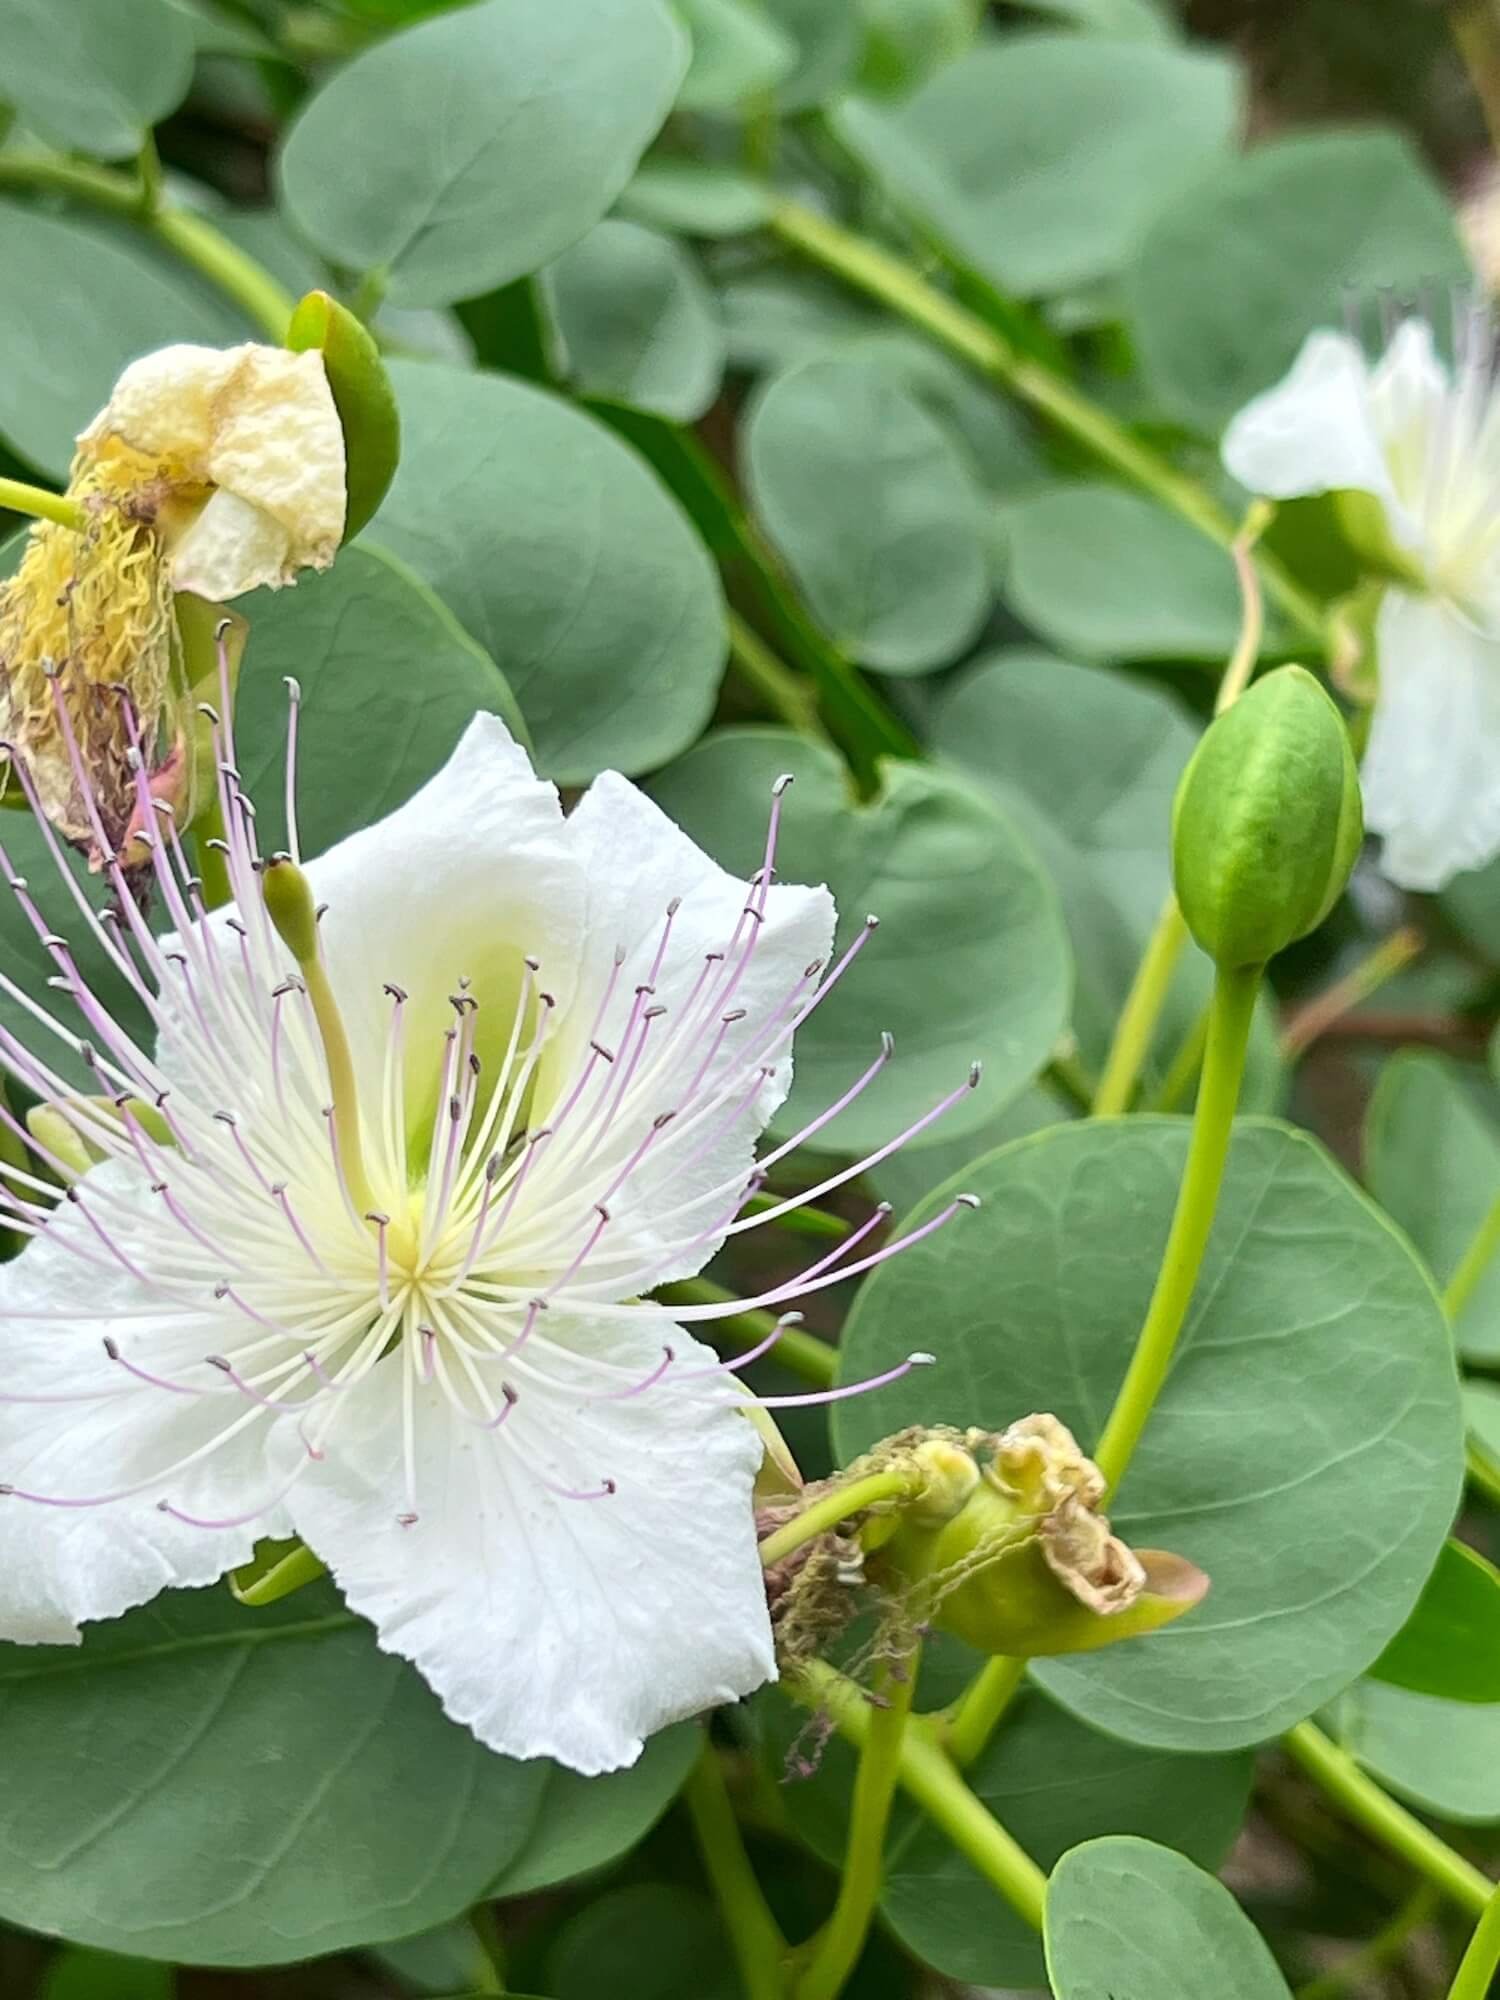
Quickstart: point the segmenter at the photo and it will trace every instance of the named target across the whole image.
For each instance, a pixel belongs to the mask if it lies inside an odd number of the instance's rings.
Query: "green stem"
[[[1464,1252],[1442,1295],[1443,1306],[1451,1324],[1455,1321],[1469,1301],[1500,1245],[1500,1194],[1497,1194]]]
[[[1167,1376],[1208,1243],[1227,1156],[1261,972],[1260,968],[1220,969],[1216,973],[1209,1030],[1187,1161],[1162,1262],[1135,1351],[1094,1455],[1110,1489],[1116,1488],[1129,1462]]]
[[[1041,1930],[1047,1877],[965,1783],[928,1728],[915,1720],[904,1733],[898,1756],[899,1782],[955,1846],[1033,1929]],[[871,1728],[872,1712],[864,1695],[851,1681],[823,1663],[813,1661],[786,1682],[789,1692],[829,1717],[839,1732],[862,1746]]]
[[[1169,894],[1146,946],[1116,1027],[1092,1106],[1095,1116],[1119,1115],[1129,1109],[1139,1074],[1144,1064],[1181,955],[1189,935],[1174,895]]]
[[[1308,1720],[1296,1726],[1283,1739],[1284,1748],[1325,1794],[1337,1802],[1353,1822],[1378,1843],[1408,1862],[1451,1901],[1477,1917],[1487,1911],[1493,1886],[1480,1870],[1457,1853],[1418,1819],[1388,1796],[1360,1767],[1353,1757]]]
[[[1028,1662],[1023,1657],[995,1656],[989,1659],[966,1689],[951,1713],[943,1738],[949,1756],[961,1767],[969,1765],[981,1753],[1025,1680]]]
[[[1426,942],[1421,932],[1412,926],[1403,926],[1384,939],[1337,981],[1295,1013],[1284,1029],[1281,1040],[1281,1053],[1284,1061],[1296,1060],[1324,1032],[1419,956]]]
[[[736,612],[729,610],[727,622],[731,662],[770,710],[800,735],[815,743],[828,744],[830,739],[820,719],[815,691],[787,667]]]
[[[874,1706],[861,1749],[852,1797],[844,1865],[834,1909],[815,1945],[808,1968],[793,1986],[794,2000],[837,2000],[859,1959],[877,1907],[883,1879],[885,1839],[898,1780],[902,1745],[910,1715],[920,1656],[920,1646],[884,1676],[884,1706]]]
[[[1334,2000],[1364,1976],[1394,1962],[1413,1933],[1428,1921],[1440,1899],[1430,1883],[1422,1881],[1374,1938],[1325,1973],[1298,1988],[1295,2000]]]
[[[748,2000],[781,2000],[783,1990],[781,1968],[787,1947],[751,1869],[714,1747],[708,1740],[684,1787],[683,1798],[692,1821],[703,1862],[718,1903]]]
[[[233,244],[204,217],[186,209],[151,205],[149,184],[122,173],[27,153],[0,155],[0,186],[45,187],[110,213],[130,219],[161,242],[234,301],[276,342],[283,338],[295,302],[267,271]]]
[[[771,1226],[781,1228],[792,1234],[823,1240],[841,1240],[849,1234],[852,1225],[843,1218],[813,1206],[807,1206],[782,1211]],[[751,1197],[744,1205],[743,1214],[754,1215],[780,1205],[780,1197],[772,1193],[763,1193]]]
[[[1170,1063],[1158,1089],[1144,1108],[1159,1113],[1175,1112],[1189,1098],[1201,1064],[1206,1044],[1211,1009],[1205,1005],[1184,1037]]]
[[[1234,520],[1199,483],[1180,472],[1056,374],[1018,352],[999,332],[925,281],[911,266],[881,247],[792,200],[774,201],[769,226],[788,246],[881,303],[1029,405],[1100,460],[1185,519],[1221,547],[1231,548],[1237,535]],[[1321,608],[1271,557],[1261,553],[1257,564],[1268,593],[1321,646],[1325,621]]]
[[[83,508],[65,496],[15,479],[0,477],[0,508],[51,521],[79,533],[86,524],[86,516]]]
[[[829,1343],[790,1325],[783,1330],[774,1351],[777,1360],[797,1374],[821,1387],[832,1383],[837,1369],[837,1352]],[[765,1338],[776,1321],[771,1313],[758,1309],[749,1309],[712,1323],[708,1330],[718,1339],[727,1334],[742,1336],[740,1345],[748,1347]],[[732,1302],[733,1292],[707,1278],[692,1278],[662,1287],[657,1295],[666,1305]]]
[[[871,1474],[832,1489],[767,1536],[760,1546],[761,1563],[768,1568],[789,1554],[853,1516],[884,1500],[909,1496],[915,1489],[918,1480],[909,1472],[890,1470]]]
[[[1494,1990],[1493,1983],[1500,1966],[1500,1885],[1492,1892],[1449,1991],[1448,2000],[1487,2000]]]

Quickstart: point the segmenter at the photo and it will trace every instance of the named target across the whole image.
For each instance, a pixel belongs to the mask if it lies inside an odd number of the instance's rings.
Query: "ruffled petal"
[[[1371,493],[1389,506],[1397,503],[1377,429],[1368,365],[1356,341],[1344,334],[1320,331],[1308,337],[1284,380],[1251,401],[1231,420],[1220,450],[1226,468],[1247,490],[1273,498],[1288,498],[1346,489]]]
[[[282,1531],[286,1519],[276,1506],[232,1529],[192,1526],[159,1510],[163,1500],[200,1520],[226,1520],[269,1505],[285,1482],[266,1462],[267,1415],[233,1392],[204,1358],[227,1345],[224,1317],[177,1310],[111,1260],[76,1207],[65,1205],[18,1259],[0,1266],[0,1319],[5,1325],[3,1397],[0,1401],[0,1483],[18,1490],[0,1496],[0,1638],[31,1643],[74,1642],[81,1622],[114,1617],[169,1587],[206,1584],[248,1558],[258,1537]],[[145,1197],[130,1169],[108,1164],[80,1183],[86,1201],[104,1216],[115,1240],[131,1244],[130,1204]],[[106,1336],[132,1366],[209,1393],[181,1394],[149,1385],[105,1352]],[[142,1488],[101,1506],[48,1505],[22,1495],[78,1500]]]
[[[639,1017],[638,986],[651,982],[650,1005],[666,1009],[649,1028],[630,1115],[615,1115],[589,1164],[590,1182],[607,1186],[638,1147],[653,1114],[677,1114],[610,1199],[610,1248],[633,1241],[642,1257],[629,1288],[639,1291],[701,1269],[721,1243],[734,1198],[723,1191],[750,1174],[755,1141],[791,1086],[792,1055],[784,1030],[794,1018],[793,996],[810,997],[809,967],[830,953],[836,916],[827,887],[772,886],[760,921],[742,917],[754,890],[719,867],[641,791],[615,772],[599,776],[567,822],[566,833],[588,893],[576,996],[537,1083],[539,1123],[579,1071],[592,1036],[628,1063],[627,1030]],[[531,1190],[533,1203],[542,1201],[573,1153],[560,1148],[539,1170]],[[708,953],[726,954],[716,985],[700,989]],[[667,952],[656,966],[669,904],[676,902]],[[757,1050],[773,1073],[756,1081]]]
[[[691,1376],[713,1357],[666,1318],[644,1310],[627,1325],[553,1314],[523,1354],[486,1370],[487,1395],[498,1410],[499,1375],[514,1382],[518,1400],[500,1429],[461,1416],[437,1383],[413,1387],[408,1480],[396,1356],[351,1394],[320,1463],[295,1487],[291,1504],[298,1531],[331,1568],[350,1605],[373,1622],[382,1648],[413,1661],[451,1716],[497,1752],[521,1758],[546,1755],[589,1775],[631,1764],[654,1729],[746,1693],[774,1676],[774,1659],[750,1498],[762,1445],[722,1374]],[[661,1367],[665,1341],[676,1357],[653,1386],[622,1396]]]
[[[274,516],[223,489],[213,494],[173,549],[170,568],[173,587],[221,604],[262,585],[277,587],[287,579],[291,545],[289,533]]]
[[[1415,890],[1438,890],[1459,871],[1481,867],[1500,852],[1500,640],[1487,638],[1440,602],[1391,590],[1384,600],[1377,624],[1379,691],[1362,771],[1366,824],[1384,839],[1381,868],[1397,884]]]
[[[248,344],[224,350],[179,343],[144,357],[124,370],[106,407],[79,439],[86,452],[104,453],[113,440],[158,463],[169,481],[180,486],[209,485],[235,500],[243,506],[223,510],[195,549],[189,526],[181,570],[173,570],[176,584],[222,602],[262,583],[289,583],[302,566],[327,567],[342,537],[346,503],[345,446],[321,355]],[[269,532],[253,515],[269,516],[285,536],[276,568],[268,568]]]

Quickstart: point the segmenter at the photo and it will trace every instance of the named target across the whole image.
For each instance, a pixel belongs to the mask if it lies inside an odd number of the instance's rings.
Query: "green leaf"
[[[809,363],[775,379],[760,392],[747,419],[744,442],[751,503],[835,644],[864,663],[891,672],[922,672],[949,662],[972,639],[988,607],[989,593],[980,499],[972,472],[952,440],[887,371],[834,360]]]
[[[732,113],[765,96],[790,75],[799,63],[798,43],[752,0],[674,0],[674,8],[689,33],[692,55],[678,98],[678,106],[685,111]]]
[[[295,225],[335,263],[388,274],[390,297],[399,304],[441,304],[487,291],[546,263],[603,216],[668,111],[686,66],[686,38],[660,0],[485,0],[401,32],[361,54],[311,98],[288,133],[279,161],[281,195]]]
[[[1064,1857],[1049,1879],[1045,1924],[1047,1966],[1057,2000],[1124,2000],[1138,1993],[1153,2000],[1197,2000],[1210,1992],[1216,2000],[1290,2000],[1290,1991],[1263,1939],[1223,1885],[1178,1854],[1143,1839],[1115,1838],[1089,1842]]]
[[[1191,526],[1149,499],[1116,486],[1078,484],[1026,496],[1003,508],[998,517],[1001,589],[1008,605],[1059,649],[1100,660],[1183,659],[1222,665],[1234,648],[1241,622],[1240,596],[1232,559]]]
[[[470,1906],[524,1843],[539,1806],[549,1766],[497,1758],[445,1717],[412,1668],[378,1650],[371,1631],[321,1586],[266,1611],[246,1612],[219,1588],[170,1594],[120,1620],[89,1628],[80,1647],[0,1648],[0,1753],[8,1777],[0,1807],[0,1913],[36,1929],[109,1950],[216,1965],[276,1964],[425,1930]]]
[[[404,1987],[439,2000],[450,2000],[488,1977],[493,1984],[493,1965],[471,1922],[461,1919],[428,1932],[390,1944],[369,1954],[380,1966],[396,1975]]]
[[[246,327],[230,309],[207,304],[202,293],[105,224],[53,216],[0,200],[0,356],[0,436],[41,473],[60,482],[66,478],[76,435],[104,405],[127,361],[177,340],[219,345],[246,337]]]
[[[639,223],[677,234],[710,238],[740,235],[761,227],[769,218],[771,203],[765,187],[734,169],[685,159],[663,157],[644,161],[619,198],[618,211]]]
[[[180,104],[191,82],[195,45],[190,25],[162,0],[75,0],[0,0],[0,44],[5,50],[0,90],[28,127],[53,146],[109,161],[139,153],[153,125]]]
[[[726,279],[719,288],[732,366],[749,373],[768,373],[791,369],[806,361],[826,358],[847,336],[886,330],[880,316],[844,289],[812,272],[778,268]]]
[[[1087,1065],[1101,1065],[1141,955],[1171,885],[1168,847],[1172,798],[1198,735],[1186,714],[1173,699],[1142,681],[1026,648],[1006,648],[982,655],[965,675],[945,689],[934,711],[930,734],[934,749],[979,784],[1017,819],[1058,889],[1074,953],[1076,981],[1072,1024]],[[1212,984],[1212,967],[1191,943],[1181,960],[1143,1073],[1148,1093],[1202,1014]],[[1267,1002],[1259,1009],[1242,1103],[1246,1109],[1274,1109],[1283,1083],[1273,1008]]]
[[[442,766],[476,709],[491,709],[518,729],[519,717],[502,675],[432,592],[395,557],[364,542],[340,555],[332,570],[305,578],[292,590],[256,593],[242,603],[253,633],[239,687],[237,734],[240,771],[258,810],[259,838],[266,853],[286,845],[282,782],[288,709],[284,676],[296,677],[303,695],[299,732],[299,820],[303,852],[312,855],[393,810]]]
[[[894,1035],[895,1055],[876,1083],[818,1136],[819,1147],[856,1152],[877,1147],[963,1082],[971,1061],[985,1064],[980,1082],[928,1133],[946,1138],[981,1123],[1007,1103],[1042,1066],[1065,1018],[1070,972],[1056,902],[1036,863],[1000,813],[962,783],[930,767],[899,761],[885,764],[881,796],[864,804],[848,797],[844,769],[834,754],[780,729],[718,730],[651,784],[659,804],[728,869],[747,876],[761,863],[771,783],[782,772],[796,779],[783,811],[776,869],[784,881],[828,882],[840,910],[837,952],[857,936],[870,911],[881,924],[845,977],[797,1034],[794,1091],[778,1122],[789,1131],[831,1103],[877,1056],[882,1031]]]
[[[38,2000],[173,2000],[175,1980],[171,1967],[80,1948],[66,1948],[51,1961],[40,1989]]]
[[[774,109],[785,115],[808,110],[829,100],[851,80],[859,58],[861,42],[860,24],[855,7],[847,0],[758,0],[758,9],[792,40],[796,53],[794,68],[775,88]]]
[[[1047,1869],[1078,1842],[1107,1833],[1131,1833],[1170,1843],[1208,1866],[1219,1865],[1236,1835],[1246,1808],[1253,1766],[1247,1753],[1188,1759],[1130,1745],[1099,1735],[1032,1688],[1017,1699],[1001,1730],[964,1774],[977,1796],[1038,1864]],[[1035,1935],[922,1813],[898,1804],[888,1849],[881,1913],[903,1943],[923,1962],[954,1980],[1008,1988],[1037,1986],[1043,1976],[1040,1945]],[[844,1847],[855,1759],[847,1745],[836,1739],[824,1748],[812,1778],[788,1781],[785,1797],[796,1830],[831,1866],[839,1863]],[[762,1750],[771,1778],[784,1779],[786,1753],[809,1719],[778,1694],[766,1694],[755,1705],[766,1735]],[[953,1651],[973,1669],[978,1657],[955,1645]]]
[[[1412,1691],[1470,1703],[1500,1703],[1500,1572],[1476,1551],[1459,1542],[1448,1541],[1410,1619],[1369,1670],[1373,1678]]]
[[[1028,11],[1061,19],[1082,32],[1114,38],[1172,42],[1179,36],[1176,24],[1157,0],[1023,0]]]
[[[898,1217],[905,1217],[931,1190],[960,1174],[967,1165],[1006,1144],[1077,1116],[1075,1107],[1043,1081],[1030,1086],[999,1114],[971,1132],[914,1149],[903,1149],[874,1167],[869,1177],[880,1198],[890,1201]]]
[[[838,130],[890,197],[939,236],[958,258],[1006,291],[1028,295],[1057,291],[1113,274],[1131,258],[1149,222],[1186,179],[1213,166],[1227,153],[1240,112],[1236,66],[1218,55],[1160,45],[1034,33],[991,42],[944,69],[894,110],[854,98],[836,112]]]
[[[546,275],[558,327],[565,344],[571,378],[582,393],[618,399],[683,423],[697,419],[717,398],[725,360],[725,338],[714,295],[689,252],[669,238],[627,220],[602,221],[547,269]]]
[[[959,58],[976,42],[981,10],[970,0],[855,0],[867,34],[858,82],[862,89],[873,94],[900,94],[913,89],[934,71]]]
[[[1430,1051],[1402,1050],[1384,1065],[1368,1109],[1364,1149],[1366,1180],[1372,1194],[1411,1237],[1441,1287],[1447,1284],[1500,1190],[1500,1122],[1495,1113],[1494,1092],[1482,1072],[1466,1071],[1447,1057]],[[1497,1259],[1482,1275],[1456,1321],[1455,1336],[1464,1354],[1479,1360],[1500,1360],[1500,1263]]]
[[[1207,1603],[1162,1633],[1080,1659],[1037,1662],[1035,1678],[1083,1719],[1134,1742],[1197,1751],[1252,1744],[1302,1718],[1370,1664],[1403,1626],[1442,1547],[1460,1488],[1459,1392],[1445,1322],[1427,1277],[1398,1233],[1304,1133],[1253,1118],[1238,1124],[1211,1240],[1171,1374],[1111,1514],[1131,1543],[1169,1549],[1197,1563],[1212,1579]],[[858,1295],[841,1344],[841,1368],[851,1381],[893,1364],[912,1349],[914,1327],[938,1361],[888,1388],[834,1406],[834,1443],[841,1462],[907,1423],[1004,1424],[1031,1410],[1054,1411],[1088,1447],[1098,1435],[1129,1360],[1165,1241],[1188,1142],[1186,1121],[1136,1118],[1061,1126],[1005,1148],[964,1171],[983,1208],[871,1274]]]
[[[1220,168],[1212,179],[1190,186],[1156,220],[1125,276],[1125,296],[1147,380],[1164,409],[1212,431],[1286,372],[1306,335],[1320,326],[1340,327],[1350,293],[1372,297],[1385,287],[1397,294],[1471,283],[1473,278],[1453,225],[1449,202],[1402,134],[1368,127],[1356,133],[1318,133],[1270,140]]]
[[[431,364],[395,363],[390,368],[403,418],[403,460],[371,533],[416,567],[495,660],[522,706],[542,770],[562,783],[580,783],[607,766],[634,773],[662,763],[696,739],[712,711],[725,653],[722,598],[713,564],[683,514],[635,453],[592,419],[553,396],[512,380]]]
[[[552,1949],[549,1984],[557,2000],[598,2000],[601,1993],[617,1990],[623,1969],[628,1968],[630,2000],[738,2000],[741,1990],[719,1916],[708,1898],[695,1890],[659,1882],[635,1884],[609,1893],[572,1918]]]
[[[703,1746],[702,1730],[691,1723],[680,1723],[649,1739],[636,1765],[592,1779],[555,1765],[550,1766],[545,1790],[526,1845],[491,1886],[489,1896],[498,1900],[532,1894],[604,1867],[623,1856],[649,1833],[676,1795]]]
[[[1382,1784],[1419,1808],[1460,1824],[1500,1824],[1500,1704],[1473,1704],[1416,1693],[1367,1678],[1348,1690],[1331,1709],[1330,1723],[1342,1743]]]

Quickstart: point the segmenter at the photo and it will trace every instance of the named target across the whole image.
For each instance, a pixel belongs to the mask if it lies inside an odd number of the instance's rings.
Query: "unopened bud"
[[[1210,725],[1183,774],[1173,805],[1172,841],[1176,895],[1195,941],[1225,970],[1257,967],[1320,924],[1343,890],[1359,850],[1364,828],[1357,772],[1345,725],[1328,694],[1305,669],[1291,665],[1267,674]]]
[[[345,439],[346,509],[343,538],[346,543],[374,516],[392,481],[400,456],[400,425],[396,401],[376,343],[359,319],[324,291],[311,291],[300,301],[293,314],[284,344],[293,351],[319,350]]]

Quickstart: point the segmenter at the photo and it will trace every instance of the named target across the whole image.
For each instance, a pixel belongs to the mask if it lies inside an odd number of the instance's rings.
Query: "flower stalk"
[[[721,1912],[747,2000],[783,2000],[782,1964],[787,1945],[757,1883],[745,1849],[715,1748],[708,1739],[684,1786],[683,1799],[691,1820],[703,1863]]]

